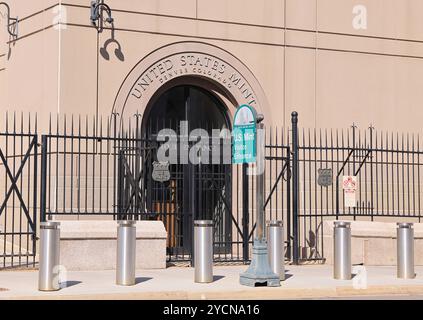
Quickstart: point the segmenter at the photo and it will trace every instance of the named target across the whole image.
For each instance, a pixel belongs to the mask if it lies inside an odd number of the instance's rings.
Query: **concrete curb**
[[[343,298],[358,296],[403,295],[410,295],[423,294],[423,285],[418,285],[414,286],[371,286],[366,289],[356,289],[348,287],[323,288],[315,289],[288,289],[262,288],[254,290],[237,291],[229,292],[188,292],[180,291],[158,292],[123,293],[103,294],[60,295],[56,293],[48,294],[44,296],[34,296],[10,297],[6,300],[112,300],[208,300],[224,300],[228,299],[235,300],[269,300],[292,299],[325,298]]]

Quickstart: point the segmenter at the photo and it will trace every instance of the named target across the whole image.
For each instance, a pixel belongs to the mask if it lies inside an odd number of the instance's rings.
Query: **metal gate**
[[[37,225],[38,171],[38,136],[36,132],[36,125],[31,129],[31,118],[24,130],[24,116],[19,119],[14,115],[9,125],[9,115],[6,115],[6,122],[5,131],[0,133],[0,177],[1,175],[0,198],[0,268],[4,268],[24,266],[35,266],[36,260],[36,235]]]
[[[168,233],[167,244],[168,261],[190,261],[192,257],[193,242],[193,221],[199,219],[205,219],[212,220],[214,224],[214,245],[215,261],[225,261],[233,259],[232,250],[232,220],[232,168],[230,164],[213,164],[212,156],[209,152],[207,161],[203,160],[196,164],[190,162],[184,164],[180,163],[160,162],[157,157],[158,149],[163,145],[153,137],[141,139],[129,146],[125,142],[119,152],[118,179],[118,213],[124,215],[141,219],[156,220],[162,220]],[[181,138],[178,137],[177,147],[179,151]],[[191,143],[189,149],[197,147]]]

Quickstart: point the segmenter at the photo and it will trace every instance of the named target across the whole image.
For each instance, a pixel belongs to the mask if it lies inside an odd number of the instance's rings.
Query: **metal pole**
[[[336,194],[336,219],[340,218],[339,217],[339,178],[337,175],[336,180],[336,192],[335,190]]]
[[[299,187],[298,180],[299,176],[298,172],[299,168],[298,163],[298,113],[294,111],[291,115],[292,131],[292,163],[292,185],[293,193],[292,191],[293,203],[293,219],[292,223],[293,227],[293,261],[294,265],[299,265],[299,247],[298,224],[298,195]]]
[[[414,268],[414,231],[412,223],[397,223],[397,277],[405,279],[412,279],[416,276]]]
[[[351,233],[350,222],[336,221],[334,223],[334,278],[341,280],[350,280],[352,277],[351,250]]]
[[[130,286],[135,284],[136,253],[136,221],[118,221],[117,240],[117,262],[116,281],[117,285]]]
[[[124,152],[123,150],[119,150],[118,155],[118,167],[117,171],[118,171],[117,177],[118,185],[117,200],[117,204],[118,212],[124,212],[123,200],[124,184],[124,162],[122,161],[125,161]]]
[[[280,286],[280,282],[279,275],[274,273],[271,269],[268,256],[268,249],[266,241],[264,226],[265,221],[264,204],[265,152],[265,141],[264,124],[260,123],[265,119],[262,115],[257,115],[257,139],[256,144],[257,148],[256,157],[256,208],[256,213],[257,217],[256,222],[256,236],[254,240],[251,263],[247,271],[240,275],[240,284],[249,286],[264,285],[271,287],[275,287]]]
[[[40,227],[40,254],[38,288],[41,291],[56,291],[60,289],[59,269],[60,259],[60,222],[41,222]]]
[[[291,153],[291,149],[289,145],[287,149],[286,151],[287,153],[287,169],[286,192],[286,197],[287,195],[286,201],[287,205],[286,206],[286,224],[285,228],[287,235],[287,248],[286,253],[287,251],[286,258],[290,261],[292,261],[293,254],[292,250],[291,231],[291,222],[292,218],[291,213],[291,190],[292,192],[291,185],[291,176],[292,174],[290,165]],[[289,140],[288,143],[289,144]]]
[[[273,220],[268,222],[268,249],[270,266],[273,272],[279,276],[281,280],[285,280],[284,253],[284,242],[283,223],[284,222],[280,221]]]
[[[243,226],[243,261],[246,262],[249,260],[249,182],[249,178],[247,174],[248,166],[248,164],[243,164],[242,168],[243,190],[243,222],[242,220]]]
[[[42,222],[46,222],[46,209],[47,187],[47,154],[48,146],[47,137],[46,135],[42,135],[41,157],[41,184],[40,205],[40,218]]]
[[[208,283],[213,282],[213,221],[209,220],[195,220],[194,223],[194,255],[195,277],[195,282],[200,283]]]
[[[257,214],[256,231],[256,237],[259,242],[265,241],[264,228],[265,223],[264,206],[264,146],[265,148],[264,139],[264,123],[258,123],[257,128],[258,132],[262,132],[262,134],[257,136],[257,139],[263,139],[263,141],[257,141],[257,164],[256,187],[256,210]]]

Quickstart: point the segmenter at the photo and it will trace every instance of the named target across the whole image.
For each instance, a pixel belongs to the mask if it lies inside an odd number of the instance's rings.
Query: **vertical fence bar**
[[[15,213],[16,209],[14,209],[16,205],[16,192],[14,192],[12,198],[12,206],[10,226],[10,233],[11,253],[10,251],[11,259],[11,265],[14,266],[15,252],[15,223],[16,217]],[[9,168],[12,172],[13,177],[17,176],[16,175],[16,157],[17,153],[16,146],[17,133],[16,128],[16,113],[14,113],[13,122],[13,130],[12,145],[11,149],[12,153],[12,160],[13,160],[12,164]],[[17,184],[17,181],[13,178],[11,180],[12,184]],[[18,210],[22,210],[20,205]]]
[[[287,206],[286,210],[287,224],[286,222],[287,243],[287,259],[291,260],[293,255],[292,251],[291,224],[291,168],[289,162],[290,164],[291,158],[291,153],[289,145],[289,137],[287,143],[288,146],[286,150],[287,157],[286,161],[288,162],[287,169],[287,173],[286,198],[286,202]]]
[[[293,209],[292,213],[293,219],[292,223],[293,227],[293,262],[296,266],[299,261],[299,252],[298,229],[298,187],[299,189],[298,180],[298,119],[298,113],[294,111],[291,115],[292,131],[292,155],[293,153],[292,162],[292,166],[293,170],[292,175],[292,184],[293,190],[292,194],[293,202]]]
[[[31,237],[32,242],[33,266],[35,266],[35,258],[37,251],[36,241],[37,227],[38,220],[37,219],[37,202],[38,184],[37,180],[38,174],[38,136],[35,130],[34,141],[35,141],[34,148],[34,159],[33,170],[34,170],[33,174],[34,178],[33,187],[33,220],[34,230],[32,230],[32,234]],[[46,194],[44,191],[44,196],[46,199]],[[29,249],[29,242],[27,245]],[[29,190],[28,193],[29,195]]]
[[[41,157],[41,183],[40,204],[40,216],[41,222],[46,222],[46,202],[47,182],[47,150],[48,152],[47,143],[47,137],[46,135],[42,135]]]
[[[370,207],[371,219],[373,222],[374,206],[374,186],[373,159],[373,129],[374,129],[371,124],[370,129],[370,138],[369,136],[370,143],[369,147],[370,149],[370,155],[369,153],[370,159]],[[377,133],[376,135],[376,148],[377,146]],[[376,172],[376,177],[377,175],[377,170]],[[376,186],[377,184],[377,179],[376,181]],[[367,185],[367,180],[366,183]],[[377,197],[376,200],[377,202]]]

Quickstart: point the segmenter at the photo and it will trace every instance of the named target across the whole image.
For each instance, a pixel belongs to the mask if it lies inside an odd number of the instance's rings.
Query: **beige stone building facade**
[[[365,132],[370,126],[382,132],[405,132],[420,133],[423,96],[423,2],[419,0],[102,0],[93,2],[112,11],[102,10],[100,19],[91,19],[93,14],[90,0],[9,0],[11,17],[18,17],[18,26],[11,24],[15,37],[8,33],[6,7],[0,4],[0,114],[19,112],[38,114],[38,132],[45,133],[48,129],[49,114],[88,116],[98,123],[115,113],[124,119],[134,119],[133,115],[140,115],[145,129],[148,121],[163,118],[177,120],[188,118],[199,124],[208,123],[231,129],[233,116],[238,106],[248,103],[264,115],[267,126],[289,129],[292,111],[299,112],[299,128],[350,129],[352,124]],[[317,215],[336,212],[335,199],[342,204],[342,188],[335,189],[335,176],[340,182],[345,170],[336,176],[344,160],[352,176],[358,167],[363,168],[363,176],[357,171],[360,187],[357,212],[393,213],[386,221],[397,220],[396,214],[408,212],[410,220],[420,222],[421,217],[420,146],[411,147],[417,151],[404,167],[404,143],[401,151],[397,141],[397,159],[391,156],[387,138],[385,150],[360,150],[350,159],[348,147],[318,160],[316,154],[304,152],[300,172],[300,213]],[[241,174],[235,166],[220,170],[218,174],[229,179],[216,193],[216,198],[232,187],[233,195],[224,194],[230,201],[225,218],[220,235],[230,245],[221,253],[227,256],[234,255],[231,246],[236,247],[238,257],[243,248],[248,253],[248,239],[241,239],[242,189],[237,187]],[[302,219],[299,226],[304,236],[299,243],[300,258],[324,261],[323,246],[330,247],[331,234],[323,236],[323,220]],[[101,184],[116,177],[111,165],[99,173],[85,164],[85,190],[91,202],[97,201],[97,194],[117,191]],[[66,180],[81,174],[68,165],[64,170],[57,159],[56,184],[51,188],[64,193],[77,188],[66,184]],[[273,201],[283,203],[266,211],[270,215],[281,212],[285,220],[291,214],[287,189],[292,186],[287,182],[284,189],[273,188],[280,197]],[[325,190],[317,181],[319,170],[331,167],[334,183]],[[270,191],[284,164],[279,157],[280,162],[267,172],[266,187]],[[176,247],[177,238],[186,235],[180,229],[174,238],[168,236],[171,222],[163,221],[168,232],[167,247]],[[59,199],[51,207],[63,205],[63,211],[68,210],[75,198],[65,205],[67,198]],[[79,159],[79,155],[63,153],[64,163]],[[393,224],[380,229],[390,238]],[[104,163],[101,155],[93,161],[101,168]],[[289,164],[288,142],[282,149]],[[58,159],[63,146],[58,144],[55,150]],[[186,174],[186,168],[178,168],[175,174]],[[189,194],[184,181],[178,188]],[[364,252],[364,245],[360,241],[358,252]],[[254,209],[246,213],[253,221]],[[249,185],[250,195],[255,192],[254,185]],[[149,209],[159,211],[153,203]],[[104,206],[110,209],[112,200]],[[6,121],[0,116],[1,126]]]
[[[109,115],[114,110],[120,110],[125,106],[122,101],[136,81],[150,67],[165,61],[170,53],[175,60],[164,65],[165,73],[171,72],[175,78],[184,76],[173,72],[182,72],[180,56],[197,53],[205,66],[208,60],[212,68],[214,62],[227,65],[223,75],[229,83],[236,80],[232,74],[247,81],[251,87],[242,87],[237,93],[213,80],[205,82],[222,89],[222,96],[229,100],[228,109],[231,113],[243,95],[252,94],[272,125],[288,125],[291,110],[299,111],[301,125],[307,127],[344,128],[354,122],[365,129],[371,122],[377,129],[420,130],[420,104],[423,99],[421,74],[423,70],[423,23],[420,15],[423,11],[423,3],[418,0],[268,0],[264,1],[250,0],[143,0],[131,1],[105,0],[112,10],[113,28],[106,21],[100,34],[90,23],[90,0],[73,0],[65,1],[43,0],[32,1],[10,0],[11,16],[19,16],[19,33],[16,41],[11,41],[5,27],[5,9],[1,6],[0,53],[0,84],[1,110],[31,111],[41,114],[53,113]],[[161,79],[160,83],[151,84],[144,98],[133,101],[133,108],[142,112],[151,96],[170,79]],[[206,70],[192,70],[192,64],[187,72],[195,81]]]

